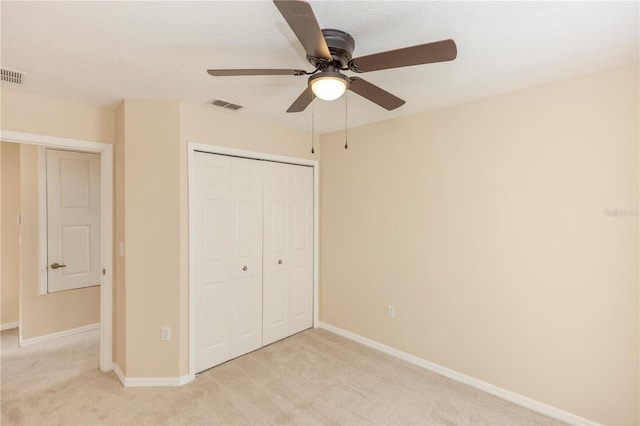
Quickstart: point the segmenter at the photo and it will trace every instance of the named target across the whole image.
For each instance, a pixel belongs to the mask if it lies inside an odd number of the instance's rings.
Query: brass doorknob
[[[51,264],[51,268],[54,269],[56,269],[66,267],[66,265],[60,264],[59,264],[56,262],[55,262]]]
[[[278,260],[278,264],[282,264],[284,262],[281,260],[282,259]]]
[[[248,267],[247,269],[247,266],[243,266],[242,270],[245,271],[247,271]]]

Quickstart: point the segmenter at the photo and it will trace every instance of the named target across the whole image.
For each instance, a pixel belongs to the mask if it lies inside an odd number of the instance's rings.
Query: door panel
[[[257,255],[255,241],[257,233],[260,233],[260,229],[257,225],[256,221],[261,220],[256,211],[259,207],[258,203],[254,200],[236,200],[234,209],[235,218],[235,256],[240,259],[252,259]]]
[[[203,200],[204,218],[203,228],[205,240],[204,243],[205,246],[204,259],[207,263],[216,263],[224,262],[228,257],[228,236],[225,228],[228,217],[227,209],[229,203],[219,199],[207,199]]]
[[[63,155],[70,155],[65,151],[52,152],[51,156],[58,157],[60,176],[60,198],[59,205],[63,208],[82,208],[86,209],[90,207],[90,192],[91,170],[90,159],[85,159],[76,155],[72,158],[64,158]],[[89,154],[94,156],[97,154]]]
[[[208,309],[206,309],[206,324],[220,324],[220,327],[208,327],[203,330],[204,344],[203,348],[207,351],[216,352],[225,346],[228,335],[226,331],[228,322],[228,318],[226,306],[221,306],[228,298],[226,292],[226,286],[224,282],[214,282],[203,285],[203,299]]]
[[[234,214],[231,220],[231,229],[235,230],[231,243],[231,253],[233,253],[231,277],[231,291],[230,358],[235,357],[262,347],[262,219],[263,193],[261,163],[253,160],[232,158],[231,163],[233,180],[231,196],[234,207]]]
[[[271,314],[270,323],[276,327],[283,324],[286,324],[286,332],[288,332],[288,302],[287,304],[289,289],[287,275],[287,271],[283,270],[272,272],[270,283],[270,292],[272,293],[272,297],[270,301],[271,305]]]
[[[270,343],[311,327],[313,323],[313,169],[308,167],[275,163],[270,163],[265,169],[265,185],[264,248],[264,307],[263,340],[265,344]]]
[[[288,219],[287,202],[285,199],[274,199],[274,195],[265,207],[270,209],[271,214],[269,224],[270,229],[269,229],[271,241],[269,245],[273,254],[284,256],[288,248],[287,233],[287,228],[286,224]]]
[[[201,153],[195,155],[195,201],[195,254],[195,283],[196,287],[195,344],[196,371],[201,371],[258,348],[262,346],[262,277],[261,266],[262,186],[259,163],[254,161]]]
[[[91,229],[90,225],[81,225],[77,226],[60,226],[60,241],[61,251],[66,259],[73,259],[73,262],[69,262],[60,272],[64,278],[90,273],[91,265],[89,252],[86,248],[90,247],[91,235]]]
[[[231,195],[230,178],[231,165],[229,158],[198,153],[195,157],[194,190],[195,198],[194,202],[195,210],[193,214],[196,232],[194,253],[195,259],[194,271],[195,291],[195,368],[197,372],[204,370],[229,359],[229,316],[230,256],[230,235],[229,224],[231,215],[230,202]]]
[[[290,301],[291,305],[290,334],[294,334],[313,326],[313,169],[309,167],[292,166],[291,171],[292,190],[291,188],[292,216],[290,224],[291,230],[291,249],[290,258],[291,284]]]
[[[101,273],[101,187],[100,154],[46,149],[46,177],[47,183],[46,192],[47,214],[47,255],[48,263],[47,284],[48,292],[53,292],[100,285]],[[54,263],[64,266],[57,268],[51,268]]]
[[[289,336],[290,327],[289,274],[289,225],[290,196],[289,192],[290,176],[288,165],[276,163],[266,163],[265,167],[264,212],[264,251],[263,268],[264,272],[263,293],[263,343],[268,344]]]
[[[291,302],[291,313],[292,321],[299,320],[304,321],[305,317],[309,310],[307,303],[307,294],[308,290],[307,282],[308,270],[304,267],[300,267],[298,268],[294,268],[291,272],[292,279]]]

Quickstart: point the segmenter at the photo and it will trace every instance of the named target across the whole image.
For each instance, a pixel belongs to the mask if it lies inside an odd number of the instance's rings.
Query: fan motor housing
[[[321,29],[333,61],[333,65],[342,69],[346,68],[352,57],[353,52],[355,48],[355,40],[351,35],[343,31],[334,29]],[[328,65],[325,60],[309,57],[309,61],[317,68],[319,64],[323,69],[323,65]]]

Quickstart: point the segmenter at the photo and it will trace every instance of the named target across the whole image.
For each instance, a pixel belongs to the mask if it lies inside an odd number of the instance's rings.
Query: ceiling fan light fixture
[[[338,72],[327,71],[311,76],[309,79],[309,84],[314,94],[319,98],[327,101],[331,101],[339,98],[345,92],[349,85],[349,81],[348,77]]]

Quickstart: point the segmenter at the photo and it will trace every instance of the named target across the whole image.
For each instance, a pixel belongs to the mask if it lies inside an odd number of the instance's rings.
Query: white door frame
[[[189,381],[194,380],[196,375],[195,366],[195,285],[194,275],[195,269],[195,259],[192,255],[195,251],[195,222],[192,217],[195,210],[194,177],[195,151],[215,154],[219,154],[252,159],[279,162],[313,167],[314,187],[313,237],[314,235],[313,256],[314,261],[313,274],[314,314],[313,323],[314,328],[319,327],[319,313],[318,308],[319,294],[318,290],[319,258],[319,164],[317,160],[312,160],[264,153],[193,142],[188,142],[188,162],[189,224],[189,357]]]
[[[100,370],[106,372],[113,369],[112,351],[113,345],[112,315],[113,297],[113,145],[105,143],[11,131],[0,130],[0,141],[42,146],[46,147],[76,150],[101,154],[102,200],[102,230],[101,234],[102,264],[105,272],[101,277],[100,302]]]

